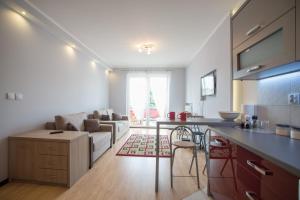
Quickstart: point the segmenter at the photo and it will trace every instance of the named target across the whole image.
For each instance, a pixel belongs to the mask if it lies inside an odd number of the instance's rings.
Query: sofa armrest
[[[46,130],[56,130],[56,126],[55,122],[46,122],[44,126]]]
[[[100,132],[111,132],[112,134],[113,130],[113,125],[107,124],[100,124],[98,130]]]

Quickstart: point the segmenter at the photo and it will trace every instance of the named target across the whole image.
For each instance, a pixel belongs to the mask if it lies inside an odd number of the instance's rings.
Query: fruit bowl
[[[227,121],[232,121],[237,118],[240,114],[241,113],[235,112],[226,112],[220,111],[219,114],[221,118]]]

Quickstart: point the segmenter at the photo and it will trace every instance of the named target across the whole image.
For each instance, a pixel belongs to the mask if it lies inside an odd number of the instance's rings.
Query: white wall
[[[231,64],[230,23],[230,18],[228,15],[212,35],[207,42],[193,60],[191,64],[187,69],[186,74],[186,101],[193,104],[193,112],[200,114],[202,114],[202,110],[201,107],[202,103],[200,100],[200,77],[206,74],[215,69],[217,73],[217,85],[216,96],[211,96],[206,98],[203,108],[204,108],[203,113],[205,117],[218,117],[218,111],[227,111],[231,110],[231,95],[232,91],[231,70]]]
[[[66,49],[65,44],[41,28],[30,22],[21,16],[10,10],[0,4],[0,112],[0,181],[4,180],[7,176],[7,136],[33,129],[40,128],[47,121],[53,121],[54,115],[78,112],[84,111],[91,112],[95,109],[108,106],[108,81],[103,68],[96,67],[92,67],[90,63],[90,58],[85,57],[82,53]],[[10,101],[5,99],[6,92],[20,92],[24,94],[24,101]]]
[[[132,70],[124,69],[115,69],[109,74],[110,92],[110,104],[109,102],[110,107],[114,109],[115,112],[125,114],[126,112],[126,92],[127,74]],[[184,110],[185,98],[185,82],[186,84],[185,77],[186,77],[184,68],[164,69],[158,68],[153,71],[159,70],[169,71],[171,75],[170,88],[170,98],[169,109],[170,111],[181,112]],[[133,71],[145,71],[150,69],[137,69]]]

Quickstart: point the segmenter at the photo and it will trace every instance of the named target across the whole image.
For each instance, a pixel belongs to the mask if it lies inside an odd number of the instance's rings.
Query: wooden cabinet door
[[[9,178],[11,179],[32,180],[34,179],[34,171],[35,167],[33,162],[35,154],[34,153],[34,142],[26,140],[9,140]]]
[[[233,49],[233,67],[234,79],[246,79],[251,76],[278,66],[290,63],[295,61],[295,9],[293,9],[287,13],[283,16],[246,41],[241,45],[237,48]],[[254,79],[260,79],[255,77]]]
[[[252,36],[261,31],[265,27],[270,24],[274,21],[281,16],[295,5],[295,0],[249,0],[244,6],[233,18],[232,21],[233,47],[235,48]]]
[[[296,54],[297,52],[296,59],[299,60],[300,60],[300,0],[296,0],[296,29],[297,27],[296,32]]]

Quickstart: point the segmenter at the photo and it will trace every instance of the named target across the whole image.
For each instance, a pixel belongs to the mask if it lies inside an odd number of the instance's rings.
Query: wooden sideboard
[[[29,132],[9,137],[9,180],[20,180],[63,185],[69,187],[73,185],[78,179],[88,171],[89,167],[89,147],[88,132],[71,131],[65,131],[59,134],[50,134],[51,131],[47,130],[36,130],[38,131]]]

